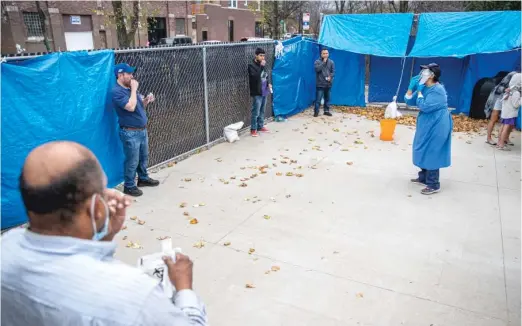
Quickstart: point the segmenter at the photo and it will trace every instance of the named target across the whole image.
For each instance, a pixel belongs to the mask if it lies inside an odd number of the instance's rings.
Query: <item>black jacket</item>
[[[316,87],[323,88],[328,88],[332,86],[332,82],[334,77],[335,67],[334,63],[331,59],[327,59],[326,63],[319,59],[315,61],[314,66],[316,74]],[[326,77],[331,77],[331,80],[329,81],[326,80]]]
[[[262,73],[266,71],[267,77],[267,81],[270,85],[270,75],[266,68],[261,66],[261,64],[254,59],[248,66],[249,82],[250,92],[250,96],[262,96]]]

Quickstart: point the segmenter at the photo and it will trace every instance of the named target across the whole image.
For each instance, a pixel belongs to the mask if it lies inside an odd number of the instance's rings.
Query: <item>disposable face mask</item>
[[[105,208],[105,221],[101,231],[98,231],[96,226],[95,219],[95,206],[97,193],[92,196],[90,213],[93,226],[93,228],[94,234],[92,239],[96,241],[99,241],[105,237],[108,233],[109,219],[110,219],[109,208],[107,204],[104,199],[100,196],[100,198]]]
[[[419,81],[419,85],[423,85],[427,82],[429,78],[433,76],[433,71],[432,73],[429,69],[425,69],[421,71],[420,75],[421,77]]]

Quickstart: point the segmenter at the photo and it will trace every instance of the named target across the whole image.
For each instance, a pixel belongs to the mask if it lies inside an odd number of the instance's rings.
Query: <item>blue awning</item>
[[[335,15],[328,15],[323,18],[320,35],[318,42],[328,47],[360,54],[365,54],[389,57],[402,57],[406,55],[406,51],[413,19],[413,14],[406,13],[402,14],[357,14]]]
[[[451,13],[431,13],[421,14],[419,18],[419,26],[414,46],[409,56],[416,57],[463,57],[469,55],[481,53],[493,53],[509,51],[521,47],[521,11],[502,11],[500,12],[473,12]]]

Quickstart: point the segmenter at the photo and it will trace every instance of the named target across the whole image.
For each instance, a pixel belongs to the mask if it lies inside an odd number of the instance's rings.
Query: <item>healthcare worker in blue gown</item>
[[[421,169],[416,179],[412,179],[411,182],[423,185],[426,187],[420,192],[425,195],[429,195],[440,191],[439,169],[451,166],[451,141],[453,125],[451,114],[448,109],[446,89],[439,82],[441,71],[438,64],[432,63],[430,64],[421,66],[421,73],[417,76],[413,77],[405,97],[407,104],[416,95],[416,105],[420,111],[417,118],[416,129],[413,145],[413,164]]]

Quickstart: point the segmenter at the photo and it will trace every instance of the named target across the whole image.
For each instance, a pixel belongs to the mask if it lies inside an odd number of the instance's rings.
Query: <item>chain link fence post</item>
[[[207,147],[209,147],[210,143],[210,136],[209,117],[208,96],[207,70],[207,51],[206,47],[202,47],[203,69],[203,73],[204,91],[204,95],[205,117],[205,121],[206,139]]]

